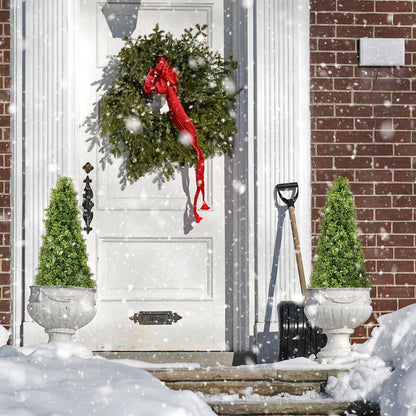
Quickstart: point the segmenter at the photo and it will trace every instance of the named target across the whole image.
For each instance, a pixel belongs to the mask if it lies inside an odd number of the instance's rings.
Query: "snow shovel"
[[[283,202],[287,205],[289,213],[291,225],[293,239],[296,256],[297,265],[299,277],[300,285],[303,297],[306,298],[306,283],[301,252],[300,247],[300,243],[296,220],[295,211],[295,207],[294,205],[298,197],[299,190],[298,183],[287,183],[285,184],[280,184],[276,185],[276,190],[280,197]],[[287,198],[282,195],[282,191],[287,190],[292,191],[292,197]]]
[[[326,344],[326,336],[322,333],[320,329],[311,327],[304,313],[304,306],[291,301],[279,302],[279,330],[280,334],[279,357],[279,361],[299,357],[307,357],[318,352]],[[300,243],[295,214],[295,203],[298,197],[299,190],[298,183],[276,184],[275,191],[288,208],[290,219],[297,264],[300,285],[302,294],[305,299],[306,296],[306,283],[300,247]],[[287,198],[282,195],[282,191],[291,191],[292,196]]]

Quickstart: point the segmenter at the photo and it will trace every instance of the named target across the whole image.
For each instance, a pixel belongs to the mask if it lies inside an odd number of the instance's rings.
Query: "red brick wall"
[[[11,82],[11,77],[10,22],[10,4],[9,0],[1,0],[0,5],[0,116],[0,324],[10,329],[10,295],[11,289],[10,266],[11,247],[10,244],[11,220],[11,198],[10,194],[11,162],[10,135],[10,115],[9,108],[10,104]]]
[[[361,340],[370,334],[375,317],[415,302],[416,276],[415,262],[416,258],[416,129],[415,117],[416,111],[416,27],[411,27],[416,21],[416,2],[409,1],[365,0],[310,0],[311,96],[313,224],[314,245],[316,245],[317,222],[320,208],[324,205],[326,188],[335,174],[349,177],[355,198],[358,224],[361,233],[367,267],[373,284],[372,293],[375,315],[369,323],[356,331],[355,340]],[[401,68],[389,67],[359,67],[357,48],[360,37],[395,37],[406,38],[405,66]]]

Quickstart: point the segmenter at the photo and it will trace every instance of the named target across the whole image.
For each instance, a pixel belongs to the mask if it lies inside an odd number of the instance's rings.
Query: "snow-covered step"
[[[245,395],[248,388],[252,393],[264,396],[274,396],[283,393],[294,395],[301,395],[306,391],[322,392],[329,376],[339,376],[346,370],[334,369],[327,370],[317,369],[263,369],[256,367],[214,367],[201,369],[183,369],[151,370],[152,374],[161,380],[170,388],[176,390],[189,390],[209,395],[214,395],[223,393]]]
[[[319,396],[315,397],[309,397],[306,395],[301,398],[291,397],[276,397],[271,400],[239,400],[231,402],[221,401],[208,401],[209,405],[218,416],[265,416],[296,415],[309,416],[338,415],[377,416],[380,414],[379,406],[372,404],[368,404],[361,402],[338,402],[331,399],[327,399]]]
[[[378,411],[362,403],[340,402],[327,397],[323,392],[329,376],[339,377],[347,372],[348,368],[273,368],[265,366],[241,367],[180,368],[163,369],[159,368],[149,369],[152,374],[163,382],[170,388],[176,390],[190,390],[196,392],[204,398],[217,415],[223,416],[306,415],[344,415],[348,414],[365,415],[376,415]]]
[[[158,351],[143,352],[137,351],[100,351],[95,353],[108,359],[131,359],[149,363],[159,364],[163,366],[163,362],[168,366],[174,363],[189,363],[198,364],[202,367],[229,366],[235,365],[233,363],[235,354],[232,352],[221,352],[217,351],[211,352],[185,351],[168,351],[170,352]]]
[[[200,392],[204,394],[213,395],[224,393],[232,393],[243,394],[247,389],[251,389],[255,393],[264,396],[271,396],[283,393],[289,393],[293,395],[300,395],[306,391],[310,391],[321,392],[321,384],[318,382],[304,382],[300,383],[296,382],[266,381],[228,381],[221,381],[183,382],[179,381],[173,382],[166,382],[166,385],[173,390],[188,390],[196,392]]]
[[[229,403],[209,403],[214,412],[220,416],[242,416],[248,415],[252,416],[275,415],[345,415],[352,403],[320,400],[300,402],[288,401],[279,403],[274,402],[245,401]]]

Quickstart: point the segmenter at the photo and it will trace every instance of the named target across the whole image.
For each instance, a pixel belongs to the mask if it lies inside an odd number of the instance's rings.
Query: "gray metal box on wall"
[[[361,38],[359,41],[359,66],[403,66],[405,63],[405,38]]]

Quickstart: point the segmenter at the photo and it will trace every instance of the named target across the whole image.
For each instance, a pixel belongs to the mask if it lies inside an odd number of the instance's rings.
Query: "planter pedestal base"
[[[323,333],[327,335],[327,344],[317,355],[317,359],[321,362],[328,362],[340,357],[345,357],[351,352],[350,336],[358,326],[366,322],[372,312],[370,292],[370,288],[313,288],[307,290],[307,294],[305,308],[305,314],[312,325],[322,329]]]
[[[327,343],[323,349],[321,349],[317,355],[318,362],[323,363],[334,360],[334,359],[347,356],[351,352],[350,336],[354,331],[353,329],[344,328],[340,329],[327,329],[322,331],[327,337]]]
[[[45,329],[45,332],[48,334],[49,338],[48,343],[53,342],[63,342],[72,341],[72,339],[76,332],[75,330],[67,328],[53,328],[51,329]]]

